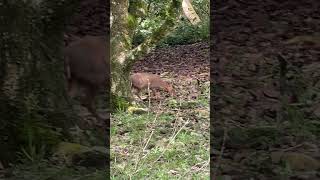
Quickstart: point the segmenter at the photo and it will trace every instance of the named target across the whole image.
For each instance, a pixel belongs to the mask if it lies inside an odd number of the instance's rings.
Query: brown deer
[[[176,94],[172,86],[168,83],[161,79],[158,75],[154,74],[144,73],[135,73],[130,76],[130,80],[132,84],[132,88],[137,91],[137,96],[141,99],[140,95],[139,94],[143,89],[147,89],[149,87],[152,91],[154,95],[156,89],[161,89],[166,91],[172,96],[176,95]]]
[[[91,113],[96,117],[99,121],[103,119],[97,114],[94,102],[95,97],[98,93],[101,88],[105,88],[109,89],[110,83],[110,63],[109,56],[110,52],[109,47],[109,37],[103,36],[85,36],[85,37],[75,41],[70,44],[64,49],[65,65],[65,74],[67,81],[67,92],[70,97],[74,97],[80,88],[83,88],[85,96],[82,100],[82,105],[86,107],[89,111]]]

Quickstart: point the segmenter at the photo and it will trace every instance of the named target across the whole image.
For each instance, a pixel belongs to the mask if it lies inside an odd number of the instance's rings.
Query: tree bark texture
[[[73,11],[77,4],[75,0],[63,1],[59,0],[45,1],[31,1],[9,0],[0,2],[0,113],[0,160],[5,161],[12,161],[15,157],[15,153],[21,150],[21,147],[31,142],[36,146],[50,146],[56,144],[63,137],[68,134],[68,128],[75,124],[76,117],[69,112],[71,108],[66,97],[63,72],[63,61],[61,53],[63,45],[63,36],[64,24]]]

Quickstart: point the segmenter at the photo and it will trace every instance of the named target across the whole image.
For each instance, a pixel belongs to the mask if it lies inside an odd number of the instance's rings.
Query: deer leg
[[[157,101],[159,99],[161,99],[160,92],[158,92],[160,91],[156,92],[156,97]]]
[[[67,87],[68,85],[67,90],[68,96],[72,98],[76,96],[74,95],[76,95],[78,91],[77,89],[77,85],[75,81],[70,79],[68,81]]]
[[[134,94],[136,94],[141,101],[142,99],[140,96],[140,90],[136,88],[133,88],[133,91],[135,91]]]
[[[152,93],[150,99],[153,95],[154,99],[158,99],[158,94],[156,90],[157,89],[152,89]]]
[[[85,89],[85,98],[83,100],[83,104],[88,110],[98,121],[98,122],[102,122],[103,120],[103,118],[97,114],[99,113],[96,112],[96,108],[94,102],[96,93],[97,93],[96,89],[98,88],[90,87],[89,89],[89,87]]]
[[[137,89],[137,94],[138,98],[142,101],[142,99],[140,95],[140,92],[142,91],[138,90]]]

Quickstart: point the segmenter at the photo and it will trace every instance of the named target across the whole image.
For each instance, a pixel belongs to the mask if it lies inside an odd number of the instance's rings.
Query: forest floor
[[[320,179],[320,144],[319,140],[320,132],[320,103],[319,84],[320,26],[320,2],[315,0],[305,1],[260,1],[228,1],[228,3],[214,4],[221,9],[210,16],[214,16],[214,37],[219,37],[212,52],[212,65],[211,74],[214,91],[212,101],[215,116],[212,122],[212,167],[217,179],[226,179],[239,180],[256,179],[260,180],[271,179]]]
[[[205,42],[188,45],[182,45],[171,47],[157,49],[138,61],[133,68],[133,72],[145,72],[158,74],[164,79],[172,84],[178,96],[166,98],[164,93],[159,100],[151,99],[150,105],[147,96],[141,96],[146,98],[145,102],[137,101],[137,107],[148,107],[151,112],[142,114],[131,114],[127,112],[121,111],[112,114],[111,145],[111,179],[209,179],[209,127],[210,123],[209,116],[209,94],[210,90],[209,73],[209,45]]]

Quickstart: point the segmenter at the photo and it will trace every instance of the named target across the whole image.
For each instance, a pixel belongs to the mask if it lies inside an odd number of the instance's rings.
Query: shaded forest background
[[[211,41],[213,49],[211,55],[212,59],[211,74],[211,96],[212,117],[211,144],[211,166],[212,174],[222,179],[314,179],[319,179],[319,81],[319,30],[319,12],[320,5],[318,1],[271,1],[228,1],[228,3],[217,1],[211,15],[214,19],[211,27],[213,34]]]
[[[78,104],[73,101],[69,102],[64,90],[65,82],[63,75],[63,61],[61,51],[62,47],[77,39],[86,35],[103,35],[108,32],[108,18],[107,14],[109,5],[100,0],[89,1],[84,0],[80,1],[54,1],[46,3],[10,1],[10,3],[5,2],[1,9],[1,17],[6,25],[1,27],[1,61],[2,67],[1,90],[1,142],[6,142],[1,147],[1,176],[10,179],[30,179],[50,177],[63,179],[82,178],[103,178],[107,176],[105,166],[106,149],[103,147],[105,138],[98,129],[92,128],[94,124],[86,129],[80,129],[73,126],[83,120],[91,123],[92,117]],[[204,22],[198,26],[192,26],[183,17],[175,30],[157,46],[167,48],[172,45],[193,43],[209,39],[208,21],[209,22],[208,14],[200,13]],[[148,34],[145,30],[134,38],[135,45]],[[104,111],[106,105],[102,95],[99,99],[101,106],[100,110]],[[201,10],[201,1],[194,1],[199,5],[197,11]],[[208,45],[199,45],[203,47],[208,51]],[[71,108],[73,103],[77,104],[75,109]],[[155,22],[150,26],[155,26],[159,22]],[[142,67],[137,64],[136,69]],[[149,70],[155,70],[151,66]],[[148,29],[148,24],[144,27]],[[208,68],[208,58],[206,62]]]

